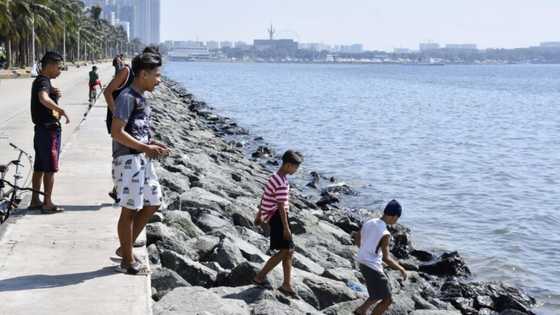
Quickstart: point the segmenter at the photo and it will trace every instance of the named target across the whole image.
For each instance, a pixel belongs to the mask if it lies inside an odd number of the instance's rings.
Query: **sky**
[[[560,41],[560,0],[335,0],[161,0],[161,39],[166,40],[225,40],[234,41],[241,40],[249,43],[258,38],[267,38],[267,29],[272,23],[277,31],[277,38],[291,38],[299,42],[316,42],[328,44],[343,44],[362,43],[367,50],[391,50],[395,48],[417,48],[419,42],[433,41],[441,44],[452,43],[475,43],[480,48],[510,48],[535,46],[544,41]]]

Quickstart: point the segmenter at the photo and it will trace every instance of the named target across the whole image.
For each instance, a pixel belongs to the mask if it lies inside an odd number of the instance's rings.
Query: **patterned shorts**
[[[122,207],[135,210],[141,209],[145,206],[160,206],[162,203],[162,193],[160,185],[151,160],[146,158],[144,154],[131,154],[117,157],[113,159],[112,176],[117,196],[117,203]]]

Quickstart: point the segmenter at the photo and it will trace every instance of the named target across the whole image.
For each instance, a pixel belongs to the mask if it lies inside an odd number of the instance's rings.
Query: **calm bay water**
[[[167,63],[164,73],[182,83],[194,94],[257,135],[262,136],[280,150],[295,148],[305,153],[307,170],[317,170],[345,181],[361,193],[351,201],[355,207],[379,208],[390,199],[397,198],[404,206],[403,222],[413,230],[417,247],[441,250],[459,250],[466,258],[479,280],[503,280],[523,287],[545,303],[539,312],[545,314],[560,314],[560,140],[560,66],[543,65],[497,66],[442,66],[320,65],[196,63]]]

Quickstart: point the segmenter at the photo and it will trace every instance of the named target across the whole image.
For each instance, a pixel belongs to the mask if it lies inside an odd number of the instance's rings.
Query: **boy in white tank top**
[[[396,224],[402,213],[402,206],[395,200],[391,200],[384,209],[384,213],[381,218],[371,219],[365,222],[362,227],[360,232],[355,235],[357,244],[360,247],[356,259],[360,265],[360,269],[366,281],[369,297],[361,306],[354,311],[354,314],[365,315],[371,306],[380,301],[375,307],[372,313],[374,315],[381,315],[388,309],[392,302],[392,298],[390,284],[387,277],[384,272],[383,267],[383,261],[392,268],[400,271],[404,281],[408,277],[404,268],[390,256],[389,250],[390,234],[386,226]]]

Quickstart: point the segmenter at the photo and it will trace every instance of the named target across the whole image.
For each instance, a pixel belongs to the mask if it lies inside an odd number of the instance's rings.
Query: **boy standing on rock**
[[[267,274],[281,262],[283,267],[284,279],[279,291],[289,296],[295,297],[297,293],[292,289],[291,282],[292,258],[293,257],[294,245],[288,221],[288,210],[289,186],[287,175],[291,175],[295,173],[303,161],[303,156],[298,152],[289,150],[284,153],[282,159],[283,163],[279,170],[270,177],[266,185],[261,199],[261,203],[255,219],[255,224],[268,223],[270,227],[270,249],[273,255],[266,263],[262,270],[255,276],[254,283],[258,285],[264,285]]]
[[[115,254],[122,257],[122,261],[117,271],[129,274],[137,274],[145,269],[140,262],[135,259],[132,252],[133,243],[143,229],[150,218],[162,204],[162,194],[160,185],[152,164],[152,159],[160,157],[169,153],[169,149],[165,146],[152,140],[150,134],[150,117],[151,109],[144,96],[145,91],[153,91],[161,80],[160,68],[162,64],[160,56],[149,53],[142,53],[134,58],[132,62],[132,69],[135,78],[130,87],[127,88],[117,97],[111,130],[113,141],[113,178],[117,196],[117,202],[122,208],[118,224],[118,231],[120,247]]]
[[[356,236],[356,242],[359,248],[357,259],[360,265],[360,269],[366,281],[369,297],[361,306],[354,311],[354,314],[365,315],[370,307],[380,300],[373,310],[372,315],[381,315],[388,309],[392,302],[392,298],[390,284],[386,275],[384,272],[382,263],[384,262],[391,267],[400,271],[404,281],[408,277],[405,270],[398,262],[391,258],[389,250],[390,234],[386,226],[396,224],[402,213],[402,206],[395,200],[391,200],[386,206],[382,217],[366,221],[363,225],[360,232]]]

